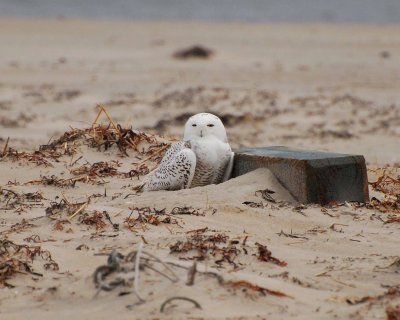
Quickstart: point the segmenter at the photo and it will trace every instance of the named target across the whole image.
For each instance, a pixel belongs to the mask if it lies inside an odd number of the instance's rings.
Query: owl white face
[[[223,142],[227,142],[227,136],[225,128],[221,120],[216,116],[212,114],[208,113],[199,113],[189,118],[185,125],[184,140],[186,141],[191,140],[208,138],[212,137],[217,139]]]

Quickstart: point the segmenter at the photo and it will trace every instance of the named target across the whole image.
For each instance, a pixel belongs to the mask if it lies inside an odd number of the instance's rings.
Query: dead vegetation
[[[57,197],[56,200],[50,202],[50,206],[46,208],[45,212],[47,217],[53,220],[56,220],[61,218],[65,218],[66,215],[68,219],[71,219],[81,212],[87,207],[90,202],[90,198],[83,202],[79,202],[73,203],[69,202],[68,200],[64,198],[57,201]]]
[[[45,199],[42,193],[38,191],[34,192],[23,193],[19,193],[11,189],[0,188],[0,203],[4,204],[0,209],[3,210],[13,210],[16,212],[21,212],[31,208],[39,206],[43,206],[43,200]]]
[[[193,279],[185,283],[187,287],[195,285],[195,275],[198,274],[197,281],[199,283],[201,276],[204,280],[211,279],[216,279],[218,284],[225,289],[232,290],[250,291],[262,295],[274,295],[280,297],[290,297],[284,293],[276,290],[271,290],[245,280],[225,280],[222,275],[211,271],[202,271],[194,265],[190,267],[174,262],[166,262],[143,249],[143,243],[139,243],[138,249],[124,255],[115,250],[112,251],[107,260],[107,264],[98,267],[94,272],[93,279],[98,291],[111,291],[117,288],[120,288],[119,296],[134,293],[137,298],[137,302],[126,307],[131,308],[138,304],[145,303],[154,293],[148,293],[149,289],[140,287],[140,282],[144,283],[149,276],[158,277],[158,282],[165,280],[171,285],[175,287],[174,292],[182,285],[181,280],[183,278]],[[173,300],[185,300],[193,303],[197,308],[201,308],[200,304],[192,298],[184,296],[175,296],[167,299],[160,307],[160,312],[163,312],[166,305]]]
[[[214,51],[201,45],[193,45],[193,46],[183,49],[176,51],[173,55],[174,58],[183,60],[190,59],[209,59],[214,53]]]
[[[9,139],[6,143],[0,156],[1,160],[21,161],[22,160],[38,165],[52,167],[51,161],[56,161],[65,155],[70,156],[77,154],[80,147],[85,146],[96,149],[100,152],[109,150],[115,146],[119,151],[119,157],[129,156],[128,149],[137,152],[145,158],[140,163],[140,170],[136,168],[136,176],[139,173],[147,172],[143,167],[145,161],[160,161],[170,142],[165,140],[161,141],[156,136],[133,130],[130,128],[122,128],[119,124],[115,124],[113,120],[103,106],[99,106],[99,111],[95,119],[90,128],[82,129],[71,128],[71,130],[65,133],[59,138],[47,144],[40,146],[39,150],[31,152],[20,152],[14,149],[9,146]],[[109,122],[107,125],[97,123],[102,114],[105,114]],[[85,168],[89,173],[91,169],[96,171],[100,165],[98,163],[96,168]]]
[[[264,90],[255,90],[245,89],[232,91],[227,88],[221,87],[210,87],[199,86],[197,87],[191,87],[181,90],[176,90],[164,93],[153,101],[152,104],[155,108],[162,108],[187,109],[192,107],[198,110],[199,108],[211,110],[213,114],[218,114],[224,117],[225,112],[221,112],[229,105],[230,109],[236,110],[238,112],[242,113],[243,106],[262,111],[261,115],[266,116],[278,115],[286,110],[277,108],[277,102],[278,96],[276,92]],[[184,114],[180,114],[175,121],[183,121]]]
[[[204,216],[207,211],[184,206],[186,207],[176,207],[171,210],[167,212],[166,208],[161,209],[157,209],[148,207],[134,207],[130,208],[131,212],[129,216],[124,221],[125,227],[132,231],[136,231],[139,227],[142,229],[147,227],[148,224],[156,226],[162,224],[173,224],[181,227],[180,222],[181,219],[180,215],[185,215]],[[216,211],[215,209],[210,209],[213,215]]]
[[[38,179],[21,184],[10,182],[8,189],[0,188],[0,201],[2,209],[22,212],[35,206],[44,206],[46,200],[41,192],[16,192],[12,186],[27,186],[38,185],[64,189],[77,187],[77,182],[88,183],[98,186],[106,183],[107,178],[120,178],[125,179],[143,176],[151,170],[151,164],[159,162],[170,143],[157,137],[130,129],[124,129],[114,123],[101,106],[99,113],[91,128],[84,129],[73,129],[34,152],[19,152],[10,148],[8,139],[0,156],[3,161],[23,161],[50,168],[57,161],[70,157],[65,166],[72,177],[68,178],[50,174],[43,175]],[[272,252],[265,245],[255,242],[248,244],[246,238],[231,238],[227,234],[206,228],[188,231],[180,240],[170,244],[170,257],[175,256],[181,260],[194,262],[193,267],[165,262],[148,252],[137,250],[125,256],[117,252],[112,253],[107,264],[98,268],[95,273],[94,280],[99,291],[109,291],[119,288],[119,296],[135,292],[140,303],[148,299],[135,282],[139,275],[151,283],[163,280],[173,285],[173,290],[179,289],[183,278],[188,279],[185,283],[192,286],[201,285],[201,281],[215,280],[220,287],[229,292],[251,294],[255,296],[274,295],[280,297],[289,297],[285,294],[245,280],[226,280],[224,275],[215,272],[203,271],[195,266],[197,262],[209,261],[212,268],[239,270],[249,266],[241,263],[241,257],[250,256],[253,262],[261,264],[267,268],[273,264],[284,268],[288,263],[273,256]],[[47,218],[54,220],[52,230],[73,233],[79,227],[100,236],[118,236],[119,225],[112,222],[109,214],[102,210],[89,210],[92,198],[99,196],[94,193],[83,201],[70,201],[64,196],[50,202],[45,210]],[[145,207],[131,207],[131,215],[123,220],[122,225],[128,230],[143,233],[142,240],[147,244],[145,232],[150,228],[163,226],[172,232],[185,232],[185,215],[194,216],[190,219],[216,213],[215,209],[204,210],[183,205],[170,210]],[[388,213],[387,223],[400,221],[398,213],[399,207],[399,176],[386,171],[370,186],[385,195],[384,200],[373,198],[366,207]],[[137,156],[129,171],[122,171],[120,160],[111,160],[77,164],[83,147],[93,148],[99,152],[112,152],[119,157],[133,154]],[[32,269],[32,259],[6,260],[0,262],[0,280],[3,286],[13,286],[5,281],[18,273],[28,273],[38,278],[42,275]],[[254,192],[261,202],[244,201],[247,206],[272,210],[284,204],[276,200],[272,190],[266,189]],[[255,117],[250,114],[224,113],[220,115],[228,126],[244,123],[251,123],[264,120],[265,116]],[[29,220],[23,220],[0,234],[5,236],[26,231],[36,226]],[[191,298],[178,296],[166,299],[160,309],[165,312],[172,301],[186,300],[198,308],[201,304]],[[43,267],[57,270],[58,266],[51,258],[47,260],[37,253],[35,259],[42,257],[45,261]],[[32,235],[23,240],[32,244],[41,242],[40,236]],[[292,238],[309,239],[294,233],[286,233],[281,231],[280,235]],[[185,113],[172,119],[178,123],[184,123],[189,113]],[[105,114],[109,122],[105,125],[97,122],[101,114]],[[292,209],[296,212],[305,215],[303,211],[307,207],[302,205]],[[85,244],[80,244],[76,250],[89,249]],[[25,247],[19,249],[9,244],[14,251],[26,251]],[[112,246],[105,246],[104,252],[110,252]],[[360,300],[360,304],[369,301],[370,297]],[[102,233],[108,230],[114,231],[113,235]],[[224,101],[222,89],[220,100]],[[32,250],[35,246],[26,246]],[[103,196],[107,198],[106,189]],[[135,189],[128,185],[129,190]]]
[[[365,204],[367,208],[377,210],[383,213],[388,213],[388,219],[384,222],[389,223],[400,222],[400,172],[395,168],[385,167],[387,168],[370,169],[371,172],[377,176],[377,180],[369,183],[373,189],[381,193],[383,197],[379,199],[375,197],[372,197],[369,203]]]
[[[19,245],[9,240],[0,240],[0,287],[14,287],[13,285],[7,282],[7,280],[11,279],[14,274],[29,274],[38,277],[42,277],[43,275],[33,270],[32,264],[35,259],[39,257],[44,261],[43,269],[57,271],[59,268],[58,264],[52,259],[50,252],[46,250],[42,250],[40,246]]]
[[[255,247],[251,247],[246,244],[247,240],[247,236],[242,242],[236,239],[230,239],[230,237],[223,233],[204,234],[209,229],[200,229],[194,231],[193,234],[188,235],[185,240],[179,240],[170,246],[170,254],[177,254],[181,260],[209,261],[211,257],[217,267],[222,267],[226,264],[233,266],[234,269],[238,269],[241,264],[238,260],[241,254],[249,255],[250,254],[256,256],[259,261],[270,262],[280,266],[287,266],[286,262],[273,257],[271,251],[268,250],[266,246],[255,242]]]

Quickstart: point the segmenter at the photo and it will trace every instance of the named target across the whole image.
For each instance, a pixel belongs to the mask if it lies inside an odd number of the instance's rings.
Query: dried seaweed
[[[27,274],[28,273],[37,276],[43,276],[39,273],[33,271],[32,264],[36,257],[41,257],[45,262],[43,266],[46,269],[50,268],[57,271],[59,268],[57,263],[52,258],[50,252],[46,250],[42,250],[40,246],[19,245],[9,240],[0,240],[0,286],[6,286],[8,285],[6,281],[11,278],[14,274],[19,273]]]
[[[390,306],[386,308],[386,312],[387,320],[399,320],[400,318],[400,305],[396,305],[398,306]]]
[[[201,211],[200,209],[196,209],[192,207],[189,207],[186,206],[182,207],[174,207],[171,212],[170,214],[175,215],[188,215],[201,216],[205,216],[205,211]]]
[[[240,289],[251,290],[259,293],[263,295],[271,294],[276,296],[283,297],[290,297],[290,296],[280,291],[275,290],[271,290],[249,282],[244,280],[240,280],[238,281],[226,281],[225,280],[224,285],[230,287],[234,289]]]
[[[89,226],[93,226],[97,229],[95,230],[98,231],[102,230],[106,227],[107,223],[103,220],[104,219],[104,215],[103,213],[98,211],[94,211],[93,213],[89,214],[90,213],[85,213],[79,216],[78,221],[83,224],[85,224]]]
[[[44,153],[40,151],[26,152],[20,152],[10,147],[8,147],[8,149],[3,151],[2,155],[0,160],[3,160],[8,159],[14,162],[24,160],[30,163],[34,163],[38,166],[53,167],[53,165],[47,159],[49,156]]]
[[[84,224],[90,226],[94,226],[96,229],[96,231],[100,231],[104,230],[107,225],[106,220],[112,226],[115,231],[119,231],[119,225],[115,223],[112,222],[110,217],[107,211],[94,211],[90,213],[85,212],[79,216],[78,221],[82,224]]]
[[[264,204],[261,202],[254,202],[250,201],[246,201],[241,204],[243,204],[252,208],[264,208]]]
[[[208,229],[198,229],[190,232],[184,241],[179,240],[170,246],[170,254],[179,254],[179,259],[184,260],[190,260],[201,261],[206,260],[212,257],[216,265],[220,267],[225,263],[232,265],[235,269],[238,268],[239,264],[237,260],[241,253],[248,254],[248,249],[257,249],[257,253],[252,254],[257,256],[258,260],[267,262],[271,262],[281,266],[287,266],[286,262],[273,257],[271,252],[265,246],[255,242],[256,248],[250,248],[246,246],[247,236],[240,245],[240,240],[231,240],[227,235],[222,233],[211,234],[204,234]],[[188,255],[193,252],[196,254],[194,255]]]
[[[196,58],[197,59],[206,59],[210,58],[213,54],[213,50],[207,48],[200,45],[194,45],[194,46],[176,51],[173,55],[174,58],[179,59],[183,59],[183,60]]]
[[[103,106],[99,106],[99,111],[94,122],[90,128],[82,129],[72,128],[57,139],[44,145],[40,146],[39,150],[28,152],[20,152],[10,147],[8,139],[0,156],[0,160],[25,161],[41,166],[52,167],[51,160],[56,161],[61,157],[65,155],[72,156],[76,154],[80,146],[85,146],[99,150],[108,150],[114,146],[118,148],[121,156],[128,156],[128,149],[132,149],[146,157],[145,159],[135,164],[136,168],[127,173],[118,173],[119,176],[132,177],[147,174],[149,171],[145,162],[150,161],[160,162],[171,141],[160,141],[159,137],[142,132],[133,130],[130,128],[124,128],[120,125],[115,123]],[[115,173],[113,164],[97,163],[90,167],[84,166],[73,170],[78,174],[79,170],[87,173],[85,177],[80,177],[80,181],[88,182],[95,172],[97,177],[102,176],[111,176]],[[53,176],[51,177],[44,177],[39,181],[31,181],[28,183],[40,183],[59,186],[73,186],[77,178],[67,179],[60,179]],[[106,115],[109,122],[107,125],[97,123],[102,113]]]
[[[139,297],[137,280],[139,276],[139,272],[147,272],[151,271],[156,274],[164,277],[173,283],[178,281],[179,279],[174,271],[162,261],[150,253],[142,250],[133,251],[125,256],[118,252],[113,250],[109,256],[106,264],[97,268],[93,276],[94,282],[99,291],[110,291],[118,287],[132,287],[134,284],[134,292],[142,302],[145,300]],[[128,276],[121,277],[118,273],[127,274]],[[108,277],[112,279],[107,281],[106,281]]]
[[[239,267],[235,260],[239,255],[241,251],[236,247],[235,243],[228,241],[230,239],[227,235],[219,233],[218,234],[206,235],[198,233],[195,233],[186,238],[186,241],[182,241],[178,240],[176,243],[170,246],[170,254],[181,254],[179,258],[183,260],[192,260],[201,261],[205,260],[210,256],[212,256],[216,265],[221,266],[226,262],[235,268]],[[197,253],[193,256],[188,256],[187,253],[192,252],[193,250]]]
[[[196,87],[189,87],[182,90],[176,90],[165,93],[155,99],[152,104],[157,108],[173,108],[176,110],[192,107],[197,109],[207,106],[210,111],[220,117],[223,122],[228,126],[232,125],[240,119],[249,123],[253,120],[258,121],[267,116],[275,116],[287,111],[277,107],[277,93],[264,90],[255,90],[251,89],[237,90],[231,90],[227,88],[219,87],[213,87],[209,88],[202,86]],[[173,118],[167,118],[166,121],[172,121],[174,125],[179,125],[184,124],[189,115],[193,115],[190,111],[178,115]],[[262,107],[262,113],[242,114],[243,105],[252,110]],[[235,109],[239,112],[236,115],[219,112],[217,109],[224,110],[227,103],[231,108]],[[166,126],[168,123],[164,121],[158,124]]]
[[[6,235],[12,233],[18,233],[25,230],[29,229],[36,226],[36,225],[33,224],[28,222],[26,219],[22,219],[21,222],[13,224],[9,229],[4,230],[0,232],[1,235]]]
[[[371,304],[373,304],[379,301],[381,301],[385,299],[392,299],[400,297],[400,285],[395,285],[389,287],[386,292],[377,296],[364,296],[359,298],[353,299],[355,298],[347,298],[346,301],[348,304],[353,305],[369,302]]]
[[[83,210],[86,208],[90,201],[90,197],[86,200],[88,201],[77,203],[79,202],[73,203],[70,202],[65,199],[61,199],[57,202],[58,201],[54,201],[50,202],[50,206],[46,208],[45,212],[47,217],[54,220],[54,219],[58,219],[62,217],[63,215],[67,215],[69,219],[71,219],[76,215],[79,213],[83,213]]]
[[[148,224],[154,225],[167,224],[175,224],[179,225],[178,220],[172,217],[171,214],[166,213],[166,208],[158,210],[154,208],[146,207],[138,208],[140,207],[132,207],[131,210],[131,214],[124,221],[125,226],[132,231],[135,231],[136,227],[140,226],[142,227]],[[137,213],[137,217],[132,217],[133,213]]]
[[[287,266],[287,262],[280,260],[272,256],[272,252],[269,250],[268,250],[266,246],[259,243],[256,243],[256,244],[258,248],[258,260],[267,262],[271,262],[280,266]]]
[[[25,209],[31,208],[34,206],[43,206],[42,200],[44,200],[43,194],[39,192],[35,192],[23,193],[21,194],[15,191],[10,189],[0,188],[0,202],[6,205],[0,209],[7,210],[13,210],[17,212],[25,211]]]
[[[139,244],[138,249],[124,255],[115,250],[112,251],[108,257],[106,265],[99,266],[94,272],[93,279],[98,291],[111,291],[117,288],[121,288],[119,295],[125,295],[133,292],[139,300],[137,304],[146,302],[146,298],[142,298],[139,292],[139,272],[141,277],[155,276],[156,275],[168,280],[172,284],[179,284],[178,272],[174,269],[185,269],[190,274],[193,267],[184,266],[174,262],[164,262],[152,254],[141,249],[142,244]],[[257,292],[262,295],[274,295],[280,297],[291,297],[280,291],[269,289],[250,282],[245,280],[225,280],[222,275],[211,271],[204,271],[196,270],[196,273],[203,277],[216,279],[221,286],[228,289]],[[168,299],[160,306],[163,311],[166,304],[170,301],[176,299],[181,299],[197,303],[190,298],[178,296],[180,297],[172,297]],[[131,309],[135,304],[127,306]],[[195,283],[190,283],[186,285],[192,285]]]
[[[33,180],[25,182],[24,185],[39,185],[39,184],[47,186],[53,186],[61,188],[74,188],[77,181],[82,181],[87,180],[86,177],[73,178],[65,179],[59,178],[54,175],[50,175],[52,176],[41,176],[41,178],[37,180]]]
[[[375,197],[372,197],[369,203],[364,204],[368,208],[377,210],[383,213],[389,213],[389,218],[386,223],[400,222],[400,174],[397,169],[388,167],[386,168],[379,168],[375,170],[369,169],[373,172],[378,176],[377,181],[369,183],[373,189],[383,194],[383,199],[381,200]]]
[[[275,191],[271,190],[267,188],[268,189],[261,190],[257,190],[255,193],[256,197],[258,194],[258,193],[262,195],[260,196],[265,200],[274,203],[276,203],[276,200],[270,195],[275,193]]]
[[[101,161],[95,163],[91,165],[87,164],[82,165],[79,167],[71,169],[70,173],[74,175],[85,175],[87,180],[92,181],[97,178],[114,177],[121,177],[130,178],[142,176],[148,174],[150,170],[149,169],[146,163],[142,163],[134,164],[135,168],[130,170],[129,172],[121,172],[116,169],[122,165],[119,161],[115,161],[107,162]]]
[[[94,163],[91,165],[83,165],[77,168],[72,169],[71,168],[70,173],[74,175],[81,175],[85,174],[91,177],[110,177],[115,176],[119,174],[117,168],[115,168],[121,165],[118,161],[113,161],[110,163],[102,161],[99,162]]]

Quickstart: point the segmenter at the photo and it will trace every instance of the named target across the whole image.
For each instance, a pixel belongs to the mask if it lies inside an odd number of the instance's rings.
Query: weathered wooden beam
[[[369,201],[367,174],[364,156],[358,155],[350,155],[319,151],[315,151],[292,149],[280,146],[256,148],[245,148],[235,152],[235,156],[232,177],[236,177],[261,167],[265,167],[271,170],[284,187],[301,203],[313,203],[326,204],[334,202],[354,201],[361,202]]]

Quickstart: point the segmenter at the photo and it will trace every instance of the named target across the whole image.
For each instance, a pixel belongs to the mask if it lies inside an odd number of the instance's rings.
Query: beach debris
[[[53,220],[56,220],[60,218],[65,214],[67,215],[69,220],[71,220],[78,214],[83,212],[88,205],[90,201],[90,196],[86,201],[82,202],[71,203],[65,198],[60,199],[59,201],[51,201],[50,206],[46,208],[45,212],[47,217]],[[56,196],[56,200],[59,198]]]
[[[385,195],[396,196],[400,195],[400,170],[396,168],[384,167],[386,168],[368,169],[372,172],[377,176],[377,180],[374,182],[368,182],[374,190],[381,192]]]
[[[108,215],[106,211],[101,212],[99,211],[94,211],[91,213],[86,213],[86,212],[82,214],[78,217],[78,221],[82,224],[84,224],[90,226],[94,226],[96,229],[96,231],[100,231],[104,229],[105,228],[107,224],[104,220],[107,214]]]
[[[264,208],[264,205],[262,201],[260,202],[244,201],[246,202],[241,203],[252,208]]]
[[[215,264],[221,266],[225,261],[237,268],[238,266],[235,260],[239,256],[240,250],[236,246],[228,241],[229,237],[223,233],[219,233],[210,235],[206,235],[197,233],[187,236],[185,241],[179,240],[170,246],[170,254],[184,253],[188,253],[192,251],[196,251],[196,255],[192,256],[182,255],[178,259],[185,260],[194,260],[201,261],[206,260],[210,254],[214,259]]]
[[[34,192],[23,193],[19,193],[11,189],[1,188],[0,186],[0,203],[5,203],[4,207],[0,207],[0,209],[5,210],[13,210],[16,212],[20,212],[25,211],[33,207],[43,206],[43,200],[45,200],[42,193],[38,191]]]
[[[72,221],[75,216],[78,216],[78,223],[86,225],[90,227],[95,227],[96,231],[100,231],[104,230],[108,223],[111,225],[114,231],[119,231],[119,224],[112,222],[110,216],[106,210],[101,212],[97,210],[88,211],[87,208],[90,202],[91,197],[87,198],[87,200],[83,202],[79,202],[73,203],[70,202],[64,197],[58,201],[54,201],[50,202],[50,206],[46,208],[46,216],[52,220],[56,220],[54,225],[54,229],[61,231],[64,229],[63,225],[68,224]]]
[[[290,233],[287,233],[282,230],[281,231],[280,233],[276,233],[280,236],[283,236],[292,238],[303,239],[307,240],[310,238],[293,233],[291,229]]]
[[[277,104],[278,94],[274,91],[247,89],[238,89],[232,90],[227,87],[213,87],[197,86],[166,92],[162,92],[160,96],[156,97],[152,104],[156,108],[165,108],[177,110],[184,109],[190,109],[173,116],[171,116],[165,119],[161,119],[157,124],[164,128],[168,125],[183,125],[189,117],[195,114],[193,110],[188,108],[198,109],[207,106],[208,111],[218,116],[223,121],[224,125],[229,127],[238,124],[255,125],[252,121],[261,122],[266,119],[287,112],[284,108],[279,108]],[[225,112],[227,104],[234,110],[230,113]],[[254,111],[242,113],[245,106],[249,110],[254,110]]]
[[[0,154],[0,160],[1,160],[7,156],[8,146],[10,138],[8,137],[1,153]]]
[[[26,152],[20,152],[10,147],[9,146],[7,150],[6,147],[3,152],[0,160],[4,160],[8,159],[14,162],[24,160],[30,163],[33,163],[38,166],[50,167],[54,167],[53,166],[49,160],[47,159],[49,156],[40,151]]]
[[[276,200],[270,195],[275,193],[275,191],[271,190],[267,188],[263,190],[257,190],[255,193],[256,197],[259,193],[263,199],[270,202],[275,203],[276,203]]]
[[[45,250],[42,250],[40,246],[19,245],[9,240],[0,240],[0,287],[15,287],[7,282],[14,274],[30,274],[40,278],[44,275],[33,270],[32,264],[36,257],[40,257],[44,262],[43,266],[45,270],[50,269],[56,271],[60,268],[58,265],[53,259],[49,251]]]
[[[258,248],[258,257],[257,255],[258,260],[267,262],[271,262],[282,267],[287,266],[287,262],[280,260],[272,256],[272,252],[266,248],[268,247],[266,246],[261,244],[257,242],[255,243]]]
[[[1,231],[0,234],[5,236],[9,234],[15,233],[19,233],[23,231],[25,231],[31,228],[36,227],[36,225],[31,223],[27,220],[23,218],[21,221],[14,224],[8,229]]]
[[[383,50],[385,51],[381,51],[380,53],[380,57],[384,59],[387,59],[391,57],[391,55],[389,51]]]
[[[390,306],[386,308],[386,312],[387,320],[400,320],[400,304],[395,306]]]
[[[120,125],[115,123],[107,111],[104,106],[98,105],[99,111],[90,128],[82,129],[71,128],[71,130],[66,132],[59,138],[45,145],[41,145],[39,149],[31,152],[20,152],[10,147],[8,138],[0,155],[0,160],[25,161],[41,166],[49,167],[53,167],[52,161],[58,161],[61,157],[66,155],[71,157],[78,153],[78,148],[84,146],[102,151],[110,150],[113,146],[117,147],[121,156],[128,156],[128,149],[133,150],[145,158],[134,164],[135,167],[129,172],[123,173],[115,171],[118,162],[114,161],[113,163],[101,162],[90,165],[92,166],[84,165],[71,170],[71,173],[77,175],[82,172],[87,174],[68,179],[61,179],[54,176],[49,177],[45,176],[40,180],[29,181],[28,184],[43,184],[61,186],[74,186],[76,181],[89,182],[93,177],[110,176],[116,175],[130,178],[147,174],[150,170],[145,162],[152,161],[158,163],[170,145],[171,141],[129,128],[124,128]],[[103,113],[107,116],[108,124],[99,123],[99,119]]]
[[[396,168],[384,167],[386,168],[368,169],[372,172],[377,176],[376,182],[369,182],[369,185],[375,190],[381,193],[383,197],[380,200],[376,197],[372,197],[370,201],[364,205],[360,204],[352,204],[356,207],[360,207],[364,206],[369,209],[373,209],[378,211],[384,213],[388,214],[388,218],[384,223],[391,223],[400,222],[400,171]]]
[[[180,215],[205,216],[206,212],[210,211],[213,215],[217,210],[214,208],[210,208],[206,210],[197,209],[192,207],[186,206],[181,207],[175,207],[168,212],[167,212],[166,208],[160,209],[153,208],[147,207],[134,207],[130,208],[131,212],[129,216],[124,220],[124,225],[133,232],[137,226],[145,227],[148,224],[154,225],[167,224],[174,224],[180,226],[179,221],[180,223],[181,219]],[[131,217],[135,213],[137,217]]]
[[[198,262],[194,261],[192,267],[191,266],[188,270],[188,274],[186,284],[187,286],[191,286],[194,285],[195,277],[197,270],[197,263]]]
[[[31,180],[24,183],[23,185],[39,185],[39,184],[47,186],[53,186],[61,188],[74,188],[77,181],[81,181],[85,182],[94,181],[94,179],[87,176],[75,178],[70,178],[66,179],[60,178],[55,175],[50,175],[52,176],[41,176],[41,178],[36,180]]]
[[[365,296],[356,298],[352,297],[347,298],[346,301],[349,305],[353,305],[360,304],[367,302],[371,304],[373,304],[379,301],[381,301],[385,299],[389,299],[391,300],[400,297],[400,285],[396,285],[394,286],[389,286],[387,290],[383,293],[377,296]]]
[[[130,231],[135,231],[136,227],[139,226],[143,227],[149,224],[153,225],[168,224],[175,224],[179,225],[178,220],[173,217],[171,213],[167,213],[165,208],[160,210],[154,209],[156,208],[151,209],[150,207],[134,207],[130,208],[131,212],[129,216],[124,220],[124,224]],[[138,215],[135,217],[131,217],[135,213]]]
[[[143,249],[143,243],[141,242],[137,245],[137,250],[133,250],[126,255],[124,255],[114,249],[108,256],[106,265],[102,265],[97,268],[93,275],[93,280],[97,289],[96,296],[102,291],[111,291],[118,288],[120,289],[119,296],[134,293],[139,301],[126,307],[131,308],[138,304],[145,303],[148,299],[147,294],[153,295],[154,292],[149,293],[146,286],[141,293],[139,280],[140,278],[142,283],[150,280],[154,282],[155,277],[160,277],[158,281],[165,278],[170,284],[175,286],[180,285],[182,270],[186,270],[190,283],[186,282],[186,285],[194,285],[194,281],[190,280],[194,278],[193,274],[206,278],[216,279],[219,285],[227,289],[247,291],[252,291],[260,294],[264,296],[269,294],[281,297],[291,297],[288,295],[279,291],[266,288],[245,280],[225,280],[221,274],[211,271],[200,271],[195,263],[191,266],[183,265],[179,263],[170,261],[166,262],[151,253]],[[164,301],[160,308],[163,312],[167,304],[174,300],[185,300],[191,302],[197,307],[198,302],[188,297],[180,296],[171,297]]]
[[[167,299],[161,306],[160,308],[160,312],[163,313],[165,308],[167,304],[171,303],[172,301],[179,300],[187,301],[193,303],[196,308],[198,309],[202,309],[201,305],[196,301],[193,299],[187,297],[177,296],[176,297],[172,297]]]
[[[193,45],[193,46],[183,49],[176,51],[173,55],[174,58],[179,59],[183,59],[183,60],[196,58],[194,59],[207,59],[211,57],[214,53],[214,51],[201,45]]]
[[[201,211],[200,209],[196,209],[192,207],[185,206],[183,207],[175,207],[172,209],[170,214],[175,215],[188,215],[201,216],[205,216],[205,210]],[[215,213],[213,209],[213,214]]]
[[[224,284],[225,286],[230,287],[234,289],[240,289],[251,290],[259,293],[265,296],[265,295],[269,294],[274,295],[280,297],[285,297],[292,298],[292,297],[280,291],[276,290],[271,290],[252,283],[244,280],[234,281],[230,280],[232,281],[225,281]]]
[[[291,194],[298,202],[306,204],[311,203],[316,203],[324,205],[334,202],[354,201],[365,202],[369,201],[366,166],[364,157],[360,155],[348,155],[322,151],[293,149],[281,146],[272,146],[274,147],[243,148],[235,152],[235,164],[232,173],[232,177],[237,177],[261,167],[269,169],[279,181]]]
[[[144,243],[140,242],[137,250],[131,252],[125,256],[115,250],[112,251],[107,260],[107,265],[102,265],[96,269],[93,276],[95,285],[98,289],[98,293],[101,291],[110,291],[118,287],[134,287],[133,291],[138,298],[140,303],[146,301],[141,296],[139,292],[139,273],[146,274],[150,273],[159,275],[174,283],[180,280],[179,279],[175,272],[165,263],[163,261],[152,254],[142,249]]]
[[[199,229],[198,232],[192,232],[186,236],[185,241],[179,240],[170,246],[170,254],[179,254],[179,260],[189,260],[202,261],[207,260],[211,257],[213,258],[214,262],[218,267],[222,267],[225,262],[237,269],[241,263],[237,261],[241,253],[248,254],[249,247],[246,244],[247,239],[244,240],[240,247],[240,241],[235,239],[230,239],[225,233],[205,234],[204,233],[203,229]],[[259,243],[255,243],[256,247],[251,249],[258,252],[253,254],[253,255],[257,256],[258,261],[271,262],[280,266],[287,266],[286,262],[273,257],[271,251],[267,249],[267,247]],[[187,255],[192,252],[196,255]]]

